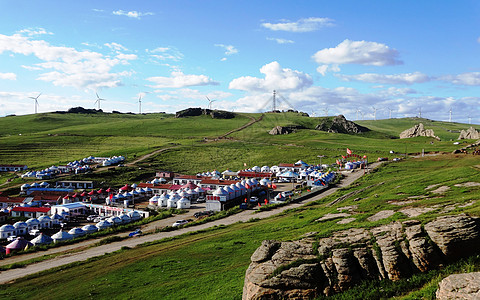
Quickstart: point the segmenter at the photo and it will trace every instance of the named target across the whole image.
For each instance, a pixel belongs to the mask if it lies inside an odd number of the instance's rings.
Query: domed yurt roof
[[[49,236],[45,234],[41,233],[38,236],[31,240],[31,243],[34,245],[41,245],[53,243],[53,239]]]
[[[67,232],[60,230],[60,231],[51,236],[51,237],[54,241],[55,242],[66,240],[72,239],[73,237],[72,235]]]

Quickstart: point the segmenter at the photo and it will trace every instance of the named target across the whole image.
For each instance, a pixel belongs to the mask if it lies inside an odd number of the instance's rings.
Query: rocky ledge
[[[438,267],[442,265],[480,252],[480,219],[463,215],[440,217],[433,221],[424,225],[414,220],[393,223],[369,229],[355,228],[334,233],[331,237],[318,239],[310,236],[294,242],[263,241],[262,245],[253,253],[250,265],[246,272],[242,299],[310,299],[320,295],[329,295],[346,290],[366,279],[382,279],[397,280],[408,277],[417,272],[424,272]]]
[[[356,134],[370,131],[371,130],[346,119],[343,115],[339,115],[331,119],[327,118],[323,120],[320,124],[315,127],[316,130],[324,131],[332,133]]]
[[[423,123],[419,123],[413,127],[406,130],[400,133],[400,139],[416,137],[423,136],[428,137],[432,137],[438,140],[440,140],[439,136],[435,136],[433,129],[425,129]]]

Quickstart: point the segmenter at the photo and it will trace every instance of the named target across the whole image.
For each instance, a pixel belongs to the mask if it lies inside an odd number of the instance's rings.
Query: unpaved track
[[[341,188],[349,185],[365,173],[361,170],[350,173],[346,173],[344,178],[340,184],[321,193],[313,197],[300,202],[290,204],[270,211],[266,211],[254,214],[251,209],[222,219],[195,226],[184,228],[169,232],[163,232],[146,235],[104,245],[85,249],[78,252],[60,255],[52,259],[28,265],[24,268],[13,269],[0,272],[0,284],[7,283],[24,276],[37,273],[48,269],[65,265],[74,262],[81,261],[115,251],[124,246],[132,248],[140,244],[180,235],[184,233],[191,232],[220,225],[229,225],[241,221],[245,222],[253,218],[266,218],[282,212],[288,209],[299,207],[309,202],[318,200],[331,194]],[[373,168],[377,167],[380,163],[375,163],[370,166]],[[71,245],[65,247],[78,246],[81,244]],[[171,218],[168,223],[171,224]]]

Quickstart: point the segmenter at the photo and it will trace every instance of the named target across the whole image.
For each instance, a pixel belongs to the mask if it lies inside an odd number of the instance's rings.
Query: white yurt
[[[139,212],[135,211],[130,211],[128,214],[129,217],[134,221],[136,221],[142,218],[141,214]]]
[[[237,182],[235,185],[239,188],[241,193],[239,194],[243,196],[245,193],[246,195],[246,189],[244,185],[240,182]]]
[[[28,227],[28,231],[32,230],[36,230],[40,229],[40,221],[38,219],[34,218],[31,218],[27,220],[26,223]]]
[[[42,233],[40,233],[40,234],[30,241],[34,246],[41,245],[49,244],[53,243],[53,239],[49,236]]]
[[[259,166],[255,166],[250,169],[254,172],[261,172],[261,168]]]
[[[51,239],[52,237],[54,243],[61,241],[68,240],[72,239],[73,237],[72,235],[67,232],[60,230],[60,231],[51,236]]]
[[[228,192],[229,196],[229,199],[231,199],[235,198],[235,193],[234,189],[233,189],[229,186],[224,186],[223,189]]]
[[[0,227],[0,239],[6,239],[11,236],[15,236],[16,234],[16,230],[14,226],[9,224],[5,224]]]
[[[122,214],[118,217],[122,220],[122,224],[127,224],[131,222],[132,221],[130,217],[126,214],[124,214],[126,213]]]
[[[40,216],[38,219],[39,223],[40,221],[40,226],[42,229],[51,228],[52,226],[52,221],[50,217],[45,215],[46,216]]]
[[[169,195],[164,193],[165,194],[161,194],[158,199],[158,206],[161,207],[167,207],[167,202],[169,198]]]
[[[58,214],[55,214],[50,217],[52,222],[53,227],[54,226],[59,226],[63,219],[63,217]]]
[[[76,227],[71,229],[67,232],[74,238],[76,238],[82,236],[86,234],[86,232],[81,229],[82,228]]]
[[[98,229],[98,230],[102,230],[108,228],[112,226],[112,224],[106,220],[102,220],[104,221],[101,221],[95,225]]]
[[[179,197],[182,198],[184,197],[188,197],[188,193],[184,190],[181,190],[178,194]]]
[[[157,195],[155,195],[149,199],[149,205],[153,206],[157,206],[158,205],[158,201],[160,197]]]
[[[177,201],[177,208],[180,209],[186,209],[190,208],[191,204],[190,200],[188,198],[184,197],[183,197]]]
[[[261,172],[270,172],[270,167],[268,166],[262,166],[261,168]]]
[[[98,231],[98,229],[95,225],[89,224],[84,226],[83,225],[82,230],[87,234],[93,233]]]
[[[225,197],[226,200],[229,200],[229,193],[222,188],[218,187],[220,188],[218,188],[213,192],[213,196],[221,197]]]
[[[195,192],[197,192],[199,197],[204,197],[206,193],[206,192],[203,188],[199,187],[198,186],[195,190]]]
[[[26,235],[28,232],[28,225],[24,222],[20,221],[18,222],[17,222],[13,225],[16,231],[15,232],[16,235],[19,236]]]
[[[171,197],[167,200],[167,208],[176,208],[177,206],[177,201],[181,199],[177,193],[172,194],[174,195],[169,196]]]
[[[241,194],[241,189],[234,184],[231,184],[230,187],[233,191],[234,189],[234,197],[239,197],[243,194]]]
[[[20,186],[22,187],[20,188],[22,192],[28,190],[31,186],[27,183],[24,184]]]
[[[120,217],[114,216],[107,219],[107,221],[113,225],[121,225],[122,223],[122,219],[118,218]]]
[[[198,197],[198,192],[195,191],[195,189],[189,189],[187,192],[189,196],[188,198],[192,200],[196,200]]]

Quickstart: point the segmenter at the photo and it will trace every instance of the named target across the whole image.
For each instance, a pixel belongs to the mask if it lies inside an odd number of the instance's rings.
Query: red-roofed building
[[[17,206],[19,207],[14,207],[11,211],[11,215],[14,217],[22,217],[33,218],[37,218],[44,215],[48,215],[49,211],[50,211],[50,207],[23,207]]]
[[[23,171],[27,169],[28,167],[25,165],[9,165],[1,164],[0,167],[0,172],[14,172]]]
[[[174,172],[168,171],[157,171],[156,173],[156,177],[159,178],[164,178],[169,180],[173,179],[175,175]]]
[[[238,172],[237,176],[243,178],[271,178],[273,175],[273,173],[269,172],[255,172],[241,171],[239,172]]]
[[[236,180],[225,180],[219,179],[221,180],[209,179],[204,179],[198,184],[197,185],[204,189],[215,190],[219,187],[221,187],[228,186],[232,184],[235,184],[240,181]]]
[[[11,207],[17,205],[21,205],[19,204],[25,203],[25,197],[16,197],[0,196],[0,208],[6,208],[10,206]]]
[[[171,184],[160,184],[144,183],[141,183],[137,184],[137,189],[138,187],[143,188],[149,188],[151,189],[153,194],[159,194],[170,191],[173,185]]]
[[[183,185],[189,183],[187,182],[191,182],[196,185],[200,185],[198,184],[206,177],[202,177],[194,175],[179,175],[173,179],[173,184],[178,185]]]

